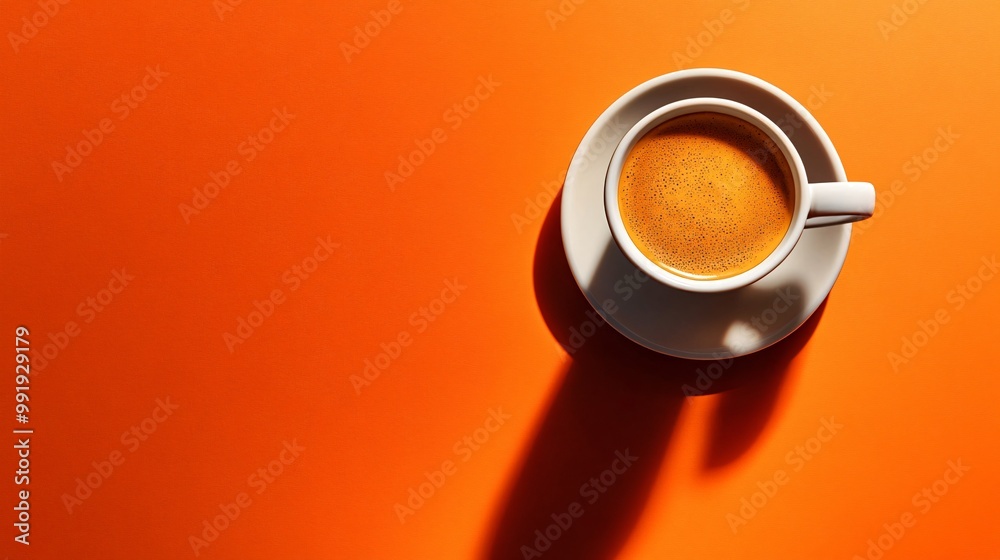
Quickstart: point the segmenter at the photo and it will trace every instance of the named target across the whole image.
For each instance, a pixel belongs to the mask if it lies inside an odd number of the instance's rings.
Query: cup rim
[[[811,202],[811,191],[808,186],[804,164],[790,139],[775,123],[755,109],[738,102],[721,98],[699,97],[675,101],[652,111],[630,129],[616,147],[607,171],[605,183],[605,208],[607,220],[614,240],[629,261],[646,274],[663,284],[686,291],[707,293],[727,291],[744,287],[758,281],[776,268],[791,252],[803,232]],[[778,147],[788,163],[792,174],[794,193],[794,201],[792,219],[781,241],[767,257],[750,269],[734,276],[720,279],[698,280],[684,277],[668,271],[651,260],[640,251],[625,228],[618,202],[619,181],[626,157],[639,139],[655,127],[670,119],[696,112],[714,112],[736,117],[765,132]]]

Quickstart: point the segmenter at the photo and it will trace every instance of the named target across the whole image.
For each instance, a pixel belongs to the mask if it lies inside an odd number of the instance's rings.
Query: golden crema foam
[[[738,118],[713,112],[702,112],[680,116],[657,126],[640,139],[627,156],[619,183],[618,198],[621,216],[630,237],[645,256],[666,270],[687,278],[707,280],[731,277],[749,270],[764,260],[779,244],[791,223],[794,184],[790,167],[781,151],[765,132]]]

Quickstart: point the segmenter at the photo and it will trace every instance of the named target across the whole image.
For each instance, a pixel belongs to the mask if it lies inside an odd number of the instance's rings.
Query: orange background
[[[998,252],[995,180],[1000,6],[995,2],[908,2],[886,37],[878,24],[893,17],[894,2],[607,2],[562,3],[566,19],[550,21],[558,0],[485,5],[408,1],[365,47],[347,56],[343,47],[387,2],[246,1],[220,14],[213,2],[73,2],[63,5],[28,41],[0,47],[3,110],[0,263],[3,332],[24,324],[31,329],[31,546],[14,544],[14,435],[2,443],[4,554],[12,558],[194,558],[190,537],[243,492],[253,501],[199,555],[208,558],[513,558],[579,496],[579,486],[611,466],[616,449],[640,457],[541,557],[546,558],[861,558],[906,511],[916,520],[883,557],[1000,559],[997,358],[1000,282],[988,282],[960,308],[948,295]],[[644,353],[606,328],[571,358],[557,345],[587,309],[568,277],[545,184],[557,183],[590,123],[617,97],[647,79],[677,69],[674,57],[727,8],[735,17],[686,66],[727,67],[759,76],[806,103],[816,87],[833,94],[813,112],[832,138],[852,179],[872,181],[883,197],[877,217],[855,232],[845,269],[820,315],[795,337],[731,368],[712,396],[684,399],[678,389],[704,365]],[[392,191],[384,174],[440,126],[448,138]],[[115,127],[61,182],[51,165],[107,118]],[[180,208],[233,159],[241,172],[186,224]],[[402,523],[394,508],[446,461],[455,463],[443,485]],[[888,357],[942,308],[950,318],[908,362],[895,370]],[[735,534],[728,518],[781,468],[789,478]],[[231,353],[224,338],[276,289],[282,303]],[[408,342],[386,371],[356,392],[351,380],[403,331]],[[958,460],[972,468],[925,512],[912,499]],[[844,426],[797,472],[785,456],[810,440],[830,416]],[[250,162],[240,146],[283,108],[295,116]],[[124,461],[69,513],[65,498],[115,451]],[[0,17],[0,31],[19,34],[40,3],[8,0]],[[293,289],[289,277],[327,236],[340,246]],[[167,74],[124,119],[120,100],[158,66]],[[933,146],[941,126],[959,137],[916,177],[910,161]],[[460,442],[483,427],[492,408],[510,416],[474,453]],[[14,430],[14,353],[0,393],[3,427]],[[461,120],[446,112],[491,78],[500,84]],[[41,370],[39,354],[69,320],[80,329]],[[156,430],[134,450],[121,435],[144,423]],[[117,294],[101,293],[122,266],[134,279]],[[466,287],[451,304],[433,303],[452,278]],[[512,215],[526,215],[526,198],[545,207],[517,231]],[[77,314],[89,297],[109,297],[101,312]],[[254,473],[269,466],[281,473],[262,491]],[[152,412],[167,397],[178,408],[158,424]],[[304,449],[286,465],[277,462],[292,441]],[[442,312],[425,325],[411,315],[427,307]],[[887,198],[897,179],[906,190]]]

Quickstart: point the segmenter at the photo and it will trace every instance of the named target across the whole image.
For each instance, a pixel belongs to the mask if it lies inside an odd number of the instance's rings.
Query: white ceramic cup
[[[624,254],[635,266],[659,282],[672,287],[693,292],[719,292],[737,289],[756,282],[775,269],[791,252],[806,228],[843,224],[870,218],[874,210],[875,190],[871,183],[857,182],[809,183],[802,160],[788,136],[775,124],[758,111],[735,101],[708,97],[687,99],[668,104],[647,115],[627,132],[615,150],[606,176],[605,191],[605,210],[613,238]],[[618,191],[621,174],[626,158],[633,147],[645,134],[664,122],[683,115],[698,112],[720,113],[738,118],[765,132],[777,146],[789,164],[794,184],[793,189],[794,203],[791,222],[782,240],[770,254],[754,267],[737,275],[720,279],[693,279],[674,274],[647,258],[638,248],[625,228],[618,204]]]

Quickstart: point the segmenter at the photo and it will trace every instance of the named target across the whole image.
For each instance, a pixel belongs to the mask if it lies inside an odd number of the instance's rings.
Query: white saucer
[[[803,106],[780,89],[760,79],[739,72],[717,69],[690,69],[661,76],[636,87],[616,101],[595,121],[578,148],[568,171],[562,193],[561,224],[564,247],[573,276],[593,307],[618,331],[640,345],[664,354],[691,359],[714,359],[746,355],[775,344],[801,326],[827,297],[847,257],[851,224],[807,229],[790,255],[772,273],[748,287],[726,293],[700,294],[673,289],[649,279],[642,283],[633,277],[637,271],[614,244],[604,211],[604,177],[616,146],[626,132],[644,116],[667,103],[690,97],[715,97],[733,100],[753,107],[784,128],[802,157],[810,182],[847,181],[843,165],[827,134]]]

